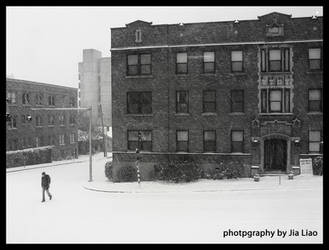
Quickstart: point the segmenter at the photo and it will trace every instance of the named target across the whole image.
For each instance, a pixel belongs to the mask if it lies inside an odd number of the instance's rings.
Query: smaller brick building
[[[6,151],[13,151],[31,148],[36,148],[50,145],[53,146],[52,151],[52,160],[57,160],[69,158],[78,158],[78,149],[77,111],[73,110],[31,110],[34,108],[64,108],[77,107],[77,88],[68,87],[30,81],[6,78],[6,87],[7,105],[6,110],[11,116],[10,121],[7,121],[6,132]]]

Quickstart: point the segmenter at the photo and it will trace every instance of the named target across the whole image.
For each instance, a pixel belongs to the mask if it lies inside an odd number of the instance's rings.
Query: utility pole
[[[104,157],[107,157],[107,153],[106,142],[106,137],[104,129],[104,125],[103,116],[102,107],[101,103],[99,104],[100,110],[99,108],[101,117],[101,122],[103,137],[103,145],[104,153]]]

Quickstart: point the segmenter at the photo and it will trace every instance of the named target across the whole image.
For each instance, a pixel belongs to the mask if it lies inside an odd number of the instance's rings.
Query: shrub
[[[242,176],[243,167],[242,164],[235,162],[228,162],[224,164],[221,161],[215,169],[209,169],[205,171],[204,170],[203,178],[210,179],[218,180],[219,179],[224,179],[224,178],[228,179],[237,178]]]
[[[158,167],[155,168],[155,172],[158,179],[168,181],[177,182],[175,183],[182,182],[188,182],[196,180],[200,178],[202,173],[201,169],[192,161],[173,161],[166,165],[161,166],[160,168]]]
[[[137,169],[134,167],[130,165],[126,166],[123,166],[118,169],[117,176],[119,182],[132,182],[137,181]]]
[[[318,156],[313,159],[313,173],[314,175],[318,175],[322,176],[323,174],[323,158],[322,156]]]
[[[108,162],[106,162],[105,167],[105,176],[111,181],[113,179],[112,172],[112,167],[113,169],[112,164],[112,162],[110,161]]]

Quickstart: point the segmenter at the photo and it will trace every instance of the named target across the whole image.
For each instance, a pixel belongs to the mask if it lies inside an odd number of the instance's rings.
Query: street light
[[[46,110],[50,111],[65,110],[85,110],[90,111],[89,128],[89,182],[93,181],[92,180],[92,141],[91,136],[92,136],[91,132],[92,122],[92,107],[88,107],[90,108],[31,108],[31,110]],[[31,120],[32,120],[32,116],[29,115]]]

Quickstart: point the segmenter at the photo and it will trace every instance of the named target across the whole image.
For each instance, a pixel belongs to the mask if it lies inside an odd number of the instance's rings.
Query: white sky
[[[323,6],[313,6],[301,7],[297,6],[273,7],[268,6],[264,7],[204,7],[200,6],[194,7],[110,7],[7,7],[6,12],[6,57],[7,75],[20,79],[42,82],[73,87],[78,87],[78,63],[82,61],[82,53],[83,49],[93,48],[101,51],[103,56],[110,56],[111,41],[110,36],[110,27],[125,27],[126,24],[139,19],[157,24],[165,24],[220,21],[257,19],[257,17],[275,11],[287,14],[292,14],[292,17],[302,17],[315,15],[323,16]]]

